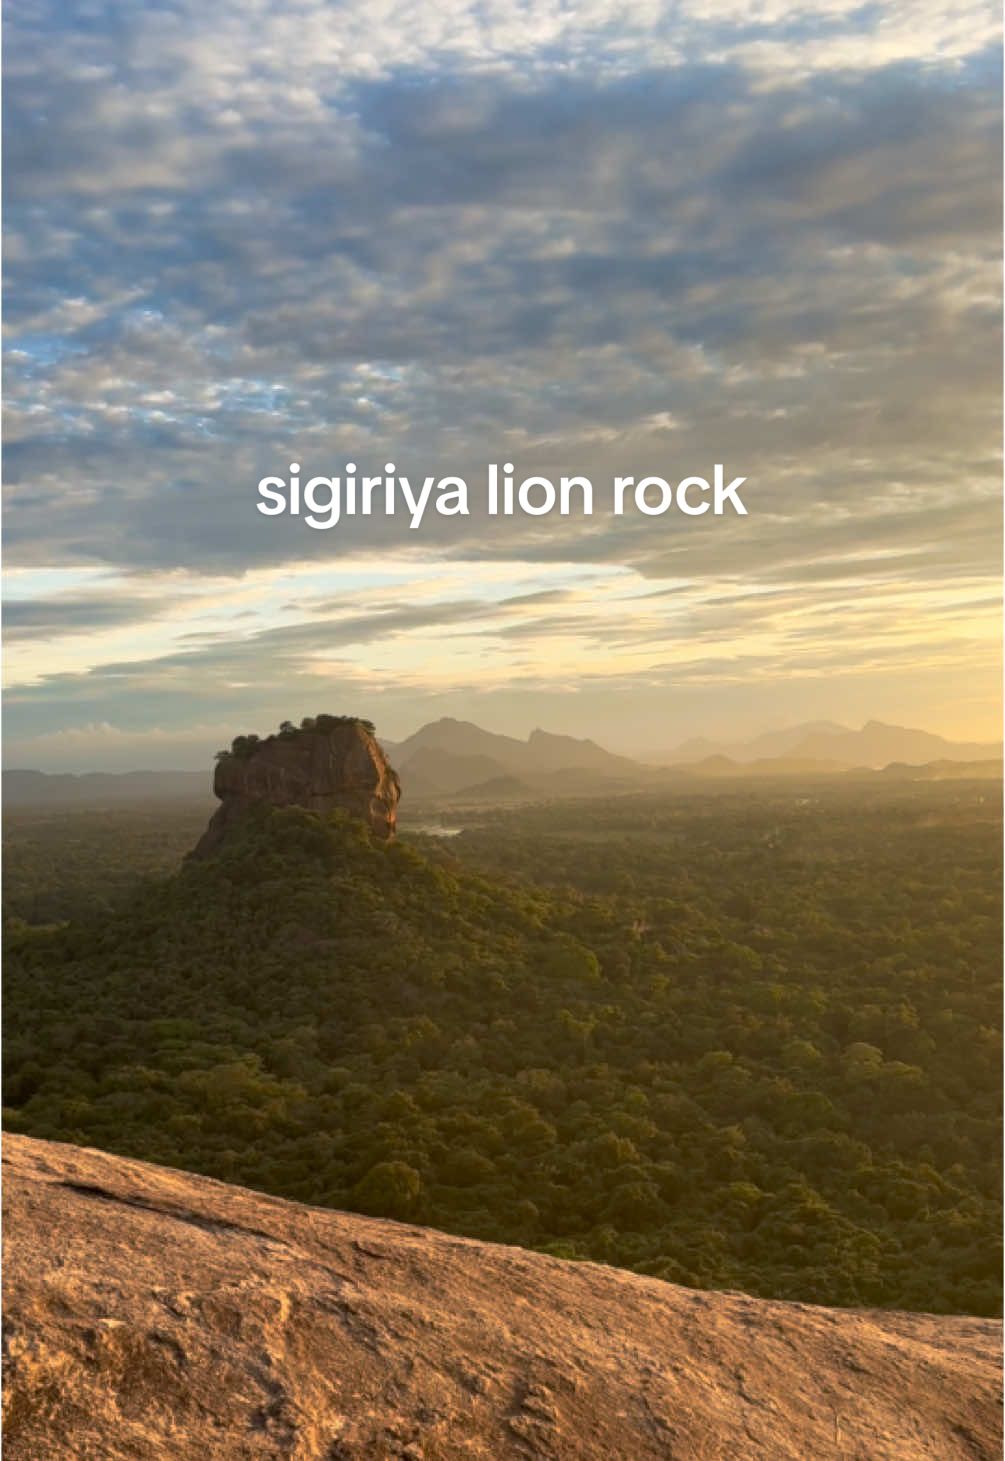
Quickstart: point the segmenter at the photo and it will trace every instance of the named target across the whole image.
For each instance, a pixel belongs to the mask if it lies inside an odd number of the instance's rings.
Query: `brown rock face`
[[[325,814],[340,809],[368,823],[375,836],[386,840],[394,837],[400,788],[398,777],[372,733],[361,722],[348,720],[271,737],[257,743],[245,755],[227,755],[217,763],[213,790],[221,802],[191,857],[208,857],[218,850],[228,831],[258,802],[280,807],[297,806]]]
[[[676,1461],[989,1461],[1000,1456],[1000,1325],[992,1320],[874,1311],[843,1311],[684,1288],[590,1263],[574,1263],[380,1220],[312,1208],[80,1147],[10,1136],[5,1139],[4,1448],[9,1461],[239,1461]]]

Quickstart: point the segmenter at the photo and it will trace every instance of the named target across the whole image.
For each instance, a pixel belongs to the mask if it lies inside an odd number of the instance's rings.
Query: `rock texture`
[[[191,856],[206,857],[217,851],[229,831],[256,803],[301,807],[326,814],[339,808],[368,823],[374,834],[384,840],[394,837],[400,788],[399,780],[377,740],[361,722],[349,720],[322,729],[298,731],[261,740],[247,756],[225,755],[215,766],[214,793],[222,801]]]
[[[706,1461],[789,1458],[793,1461],[971,1461],[999,1456],[999,1326],[988,1320],[820,1308],[688,1290],[591,1264],[575,1264],[377,1220],[314,1209],[89,1150],[13,1136],[6,1139],[5,1444],[8,1461],[249,1458],[348,1461],[548,1458],[552,1461]]]

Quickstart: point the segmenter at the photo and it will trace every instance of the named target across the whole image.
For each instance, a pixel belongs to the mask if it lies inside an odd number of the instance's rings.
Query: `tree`
[[[352,1190],[352,1205],[364,1213],[401,1220],[406,1220],[414,1216],[419,1204],[422,1188],[421,1176],[413,1166],[399,1160],[377,1162]]]

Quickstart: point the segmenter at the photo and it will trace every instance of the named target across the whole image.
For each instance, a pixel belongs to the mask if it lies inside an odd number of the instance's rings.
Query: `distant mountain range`
[[[736,764],[784,758],[788,761],[828,763],[835,770],[869,767],[878,769],[895,762],[918,765],[938,760],[975,762],[998,759],[1001,747],[995,743],[953,742],[930,732],[886,724],[872,719],[857,731],[830,721],[811,722],[762,734],[746,741],[734,743],[715,742],[701,738],[685,741],[669,754],[655,757],[661,764],[690,765],[705,762],[712,756],[724,756]]]
[[[724,746],[705,740],[690,740],[666,757],[646,763],[609,752],[593,741],[535,730],[526,741],[486,731],[473,723],[443,718],[425,726],[400,744],[384,742],[409,796],[419,798],[517,799],[523,795],[569,796],[672,784],[693,778],[801,776],[821,776],[889,768],[891,773],[929,780],[949,773],[935,769],[959,765],[957,775],[996,775],[999,747],[980,743],[954,743],[928,732],[870,721],[858,731],[826,721],[812,722],[761,735],[739,744]]]
[[[536,730],[525,740],[488,731],[473,723],[447,718],[426,724],[402,742],[381,741],[402,781],[406,807],[413,801],[509,802],[547,797],[573,797],[689,784],[702,779],[797,776],[807,777],[876,772],[918,780],[1001,775],[1000,746],[988,743],[952,742],[932,733],[870,721],[858,731],[827,721],[810,722],[730,744],[695,738],[645,762],[608,751],[594,741]],[[34,770],[12,770],[3,772],[3,795],[6,808],[87,805],[172,799],[209,800],[212,794],[209,771],[138,771],[121,773],[49,774]]]
[[[491,794],[495,782],[511,796],[521,792],[572,795],[605,788],[634,787],[659,778],[658,770],[608,751],[592,741],[535,730],[526,741],[487,731],[472,723],[446,718],[426,725],[403,742],[382,742],[402,780],[403,790],[412,797],[452,796],[469,791]]]

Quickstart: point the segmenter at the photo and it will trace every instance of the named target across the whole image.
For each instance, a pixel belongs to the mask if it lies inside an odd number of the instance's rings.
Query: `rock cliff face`
[[[8,1461],[72,1458],[165,1461],[279,1461],[614,1461],[756,1461],[989,1461],[1000,1456],[999,1324],[990,1320],[872,1311],[840,1311],[688,1289],[589,1263],[573,1263],[374,1219],[301,1206],[202,1178],[67,1145],[9,1136],[5,1140],[4,1441]]]
[[[387,839],[394,837],[400,786],[398,778],[370,729],[359,720],[318,717],[317,726],[284,732],[261,741],[244,740],[238,753],[225,754],[217,763],[213,789],[221,803],[191,856],[200,858],[212,855],[222,844],[230,828],[258,802],[276,806],[296,806],[323,813],[340,809],[366,822],[377,837]]]

